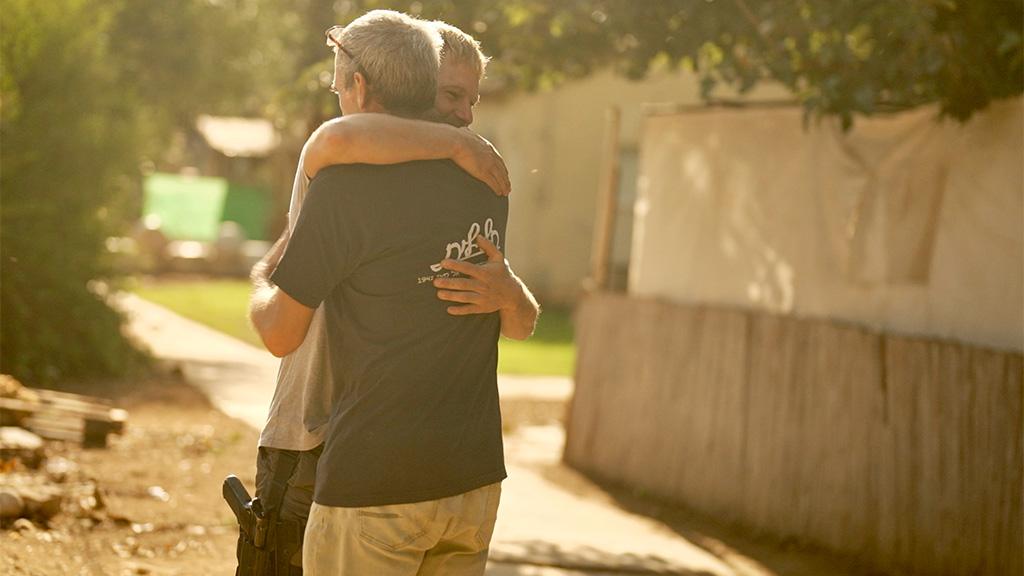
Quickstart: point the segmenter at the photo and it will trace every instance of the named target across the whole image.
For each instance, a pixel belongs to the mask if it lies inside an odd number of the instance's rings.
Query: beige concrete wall
[[[582,281],[588,274],[596,202],[602,167],[602,153],[605,134],[605,111],[610,106],[619,106],[622,112],[621,147],[627,149],[637,146],[645,103],[695,104],[699,102],[698,83],[694,75],[685,73],[657,74],[642,82],[632,82],[608,72],[602,72],[582,80],[571,82],[549,91],[484,97],[476,109],[474,129],[498,145],[509,166],[513,186],[507,251],[511,263],[524,280],[548,301],[568,303],[576,299]],[[766,88],[750,97],[777,99],[785,95],[777,89]]]
[[[806,316],[840,319],[888,331],[956,339],[1021,352],[1024,344],[1024,99],[996,103],[965,125],[936,121],[933,107],[859,122],[852,133],[844,134],[829,122],[805,130],[800,109],[726,110],[647,117],[644,125],[630,277],[632,294],[690,302],[728,305]]]

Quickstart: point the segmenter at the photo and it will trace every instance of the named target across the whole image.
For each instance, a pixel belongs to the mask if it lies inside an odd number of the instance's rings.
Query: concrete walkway
[[[777,571],[721,542],[698,535],[689,538],[659,521],[623,510],[609,495],[559,463],[565,434],[559,424],[521,427],[505,437],[508,478],[503,484],[502,501],[487,574],[493,576],[550,576],[576,574],[676,574],[688,575],[855,574],[816,559],[805,560],[790,552],[780,564],[777,554],[770,554],[773,566],[787,566],[786,571]],[[180,363],[188,381],[200,388],[220,410],[257,428],[262,428],[273,391],[279,361],[267,352],[183,318],[163,308],[128,294],[118,301],[130,318],[129,331],[158,357]],[[501,400],[527,400],[541,402],[566,402],[572,392],[572,381],[564,378],[499,378]]]

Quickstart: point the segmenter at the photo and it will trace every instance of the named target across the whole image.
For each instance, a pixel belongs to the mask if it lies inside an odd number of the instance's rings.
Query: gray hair
[[[484,75],[490,58],[482,52],[479,42],[469,34],[458,28],[443,21],[430,22],[440,34],[443,41],[441,56],[442,61],[453,61],[471,65],[482,79]]]
[[[345,57],[338,70],[343,76],[346,87],[351,87],[355,72],[361,72],[366,79],[370,96],[389,112],[397,114],[415,116],[421,115],[433,107],[437,90],[437,78],[442,40],[437,30],[427,23],[398,12],[389,10],[373,10],[353,21],[338,32],[329,31],[329,36],[340,43]],[[338,52],[338,47],[329,38],[327,43]]]

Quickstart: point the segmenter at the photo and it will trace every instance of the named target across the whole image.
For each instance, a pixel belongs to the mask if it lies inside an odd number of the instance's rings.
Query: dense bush
[[[88,285],[109,276],[102,245],[116,223],[129,183],[123,177],[137,159],[133,153],[136,143],[136,115],[110,55],[108,30],[113,13],[95,3],[82,1],[44,2],[3,0],[2,103],[0,118],[0,307],[0,369],[31,383],[46,383],[63,376],[119,373],[136,364],[140,356],[120,336],[120,318]]]
[[[117,283],[103,243],[109,236],[121,233],[139,213],[140,164],[159,164],[175,130],[189,127],[198,113],[258,114],[263,105],[261,74],[280,71],[278,65],[254,66],[254,56],[264,43],[252,35],[252,22],[261,17],[255,0],[160,0],[0,0],[0,48],[0,281],[0,369],[34,384],[69,377],[122,373],[142,358],[120,335],[122,319],[99,294]]]

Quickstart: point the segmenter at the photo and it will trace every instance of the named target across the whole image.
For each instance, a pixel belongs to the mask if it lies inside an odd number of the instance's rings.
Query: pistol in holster
[[[294,468],[294,458],[274,472],[278,479],[271,488],[267,505],[258,497],[252,499],[236,475],[228,475],[223,484],[223,495],[239,523],[239,536],[236,554],[238,561],[236,576],[302,576],[301,552],[305,523],[278,519],[286,479]]]
[[[272,557],[272,546],[268,546],[268,537],[271,522],[259,498],[251,498],[246,489],[235,475],[228,475],[224,481],[222,493],[239,524],[238,557],[239,566],[236,572],[236,576],[274,576]]]

